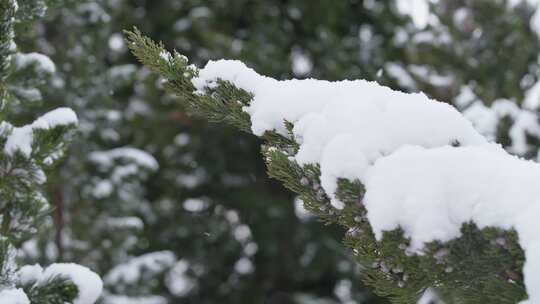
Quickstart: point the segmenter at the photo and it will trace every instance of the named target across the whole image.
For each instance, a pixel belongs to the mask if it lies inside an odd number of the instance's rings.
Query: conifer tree
[[[17,262],[17,255],[21,245],[36,233],[51,211],[44,193],[46,174],[63,156],[69,136],[77,125],[77,117],[71,109],[59,108],[42,115],[29,124],[16,127],[8,119],[17,117],[20,108],[26,103],[36,101],[41,95],[37,87],[43,80],[39,78],[47,76],[54,72],[54,65],[47,56],[36,53],[25,54],[17,52],[17,47],[14,41],[16,22],[25,22],[42,14],[46,4],[40,1],[24,1],[19,8],[15,0],[9,0],[0,2],[0,228],[0,302],[14,304],[52,304],[61,303],[94,304],[101,293],[102,283],[97,275],[85,267],[74,264],[52,264],[44,269],[39,265],[22,265]],[[28,74],[37,76],[31,79]]]
[[[336,223],[348,229],[345,240],[363,270],[363,278],[378,294],[387,296],[396,303],[413,303],[429,288],[434,288],[443,300],[449,303],[515,303],[529,298],[531,304],[538,300],[537,275],[533,219],[539,210],[534,204],[534,177],[527,174],[538,170],[538,165],[509,156],[496,145],[487,143],[455,110],[419,95],[409,95],[393,92],[372,83],[358,82],[328,83],[314,80],[281,82],[259,75],[239,62],[229,61],[209,62],[203,70],[189,64],[186,57],[176,52],[170,53],[136,30],[127,33],[129,47],[140,61],[165,79],[164,85],[167,90],[178,95],[185,108],[191,113],[213,121],[232,125],[243,131],[256,134],[265,140],[262,150],[270,175],[300,195],[306,208],[328,223]],[[429,180],[441,178],[454,186],[462,169],[472,175],[465,183],[481,183],[483,174],[500,173],[490,160],[510,170],[516,170],[521,177],[496,186],[490,191],[501,194],[483,209],[486,192],[456,186],[456,192],[446,189],[444,184],[432,184]],[[517,204],[525,204],[519,216],[514,218],[503,211],[512,206],[506,195],[512,192],[502,187],[518,187],[523,193]],[[393,148],[381,148],[380,152],[362,154],[362,140],[376,148],[388,140]],[[370,118],[379,111],[398,111],[385,126],[384,118]],[[434,213],[418,208],[414,203],[460,205],[455,209],[442,205],[439,209],[421,205]],[[471,214],[461,207],[473,203],[478,213]],[[437,128],[438,132],[428,135],[422,128]],[[418,120],[428,124],[418,129],[412,127]],[[356,138],[362,127],[372,131]],[[476,162],[491,164],[486,167],[475,167]],[[360,174],[366,166],[373,169],[364,175]],[[494,212],[492,217],[482,217],[485,212]],[[447,207],[457,214],[446,215]],[[364,100],[375,107],[362,106]],[[324,102],[335,102],[325,109]],[[358,97],[359,106],[352,103]],[[392,124],[404,126],[393,129]],[[374,120],[371,125],[362,122]],[[424,111],[431,113],[416,116]],[[429,220],[435,215],[438,220]]]

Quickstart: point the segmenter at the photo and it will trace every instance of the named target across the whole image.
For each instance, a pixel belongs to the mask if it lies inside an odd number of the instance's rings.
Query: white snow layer
[[[74,300],[73,304],[94,304],[101,294],[103,284],[99,276],[87,268],[78,264],[68,263],[57,263],[49,266],[44,270],[40,265],[26,265],[17,271],[18,284],[25,285],[33,284],[40,286],[49,283],[50,279],[58,277],[67,279],[77,286],[78,290],[78,296]],[[25,304],[30,303],[23,291],[14,289],[0,292],[0,303],[21,304]]]
[[[50,74],[54,74],[56,70],[56,66],[48,56],[38,53],[32,52],[34,53],[19,53],[15,54],[13,58],[15,67],[19,69],[25,68],[31,65],[35,65],[40,71]]]
[[[103,304],[165,304],[169,303],[166,298],[159,296],[138,296],[132,297],[121,295],[106,295],[103,300]]]
[[[174,253],[170,251],[159,251],[145,254],[133,258],[126,263],[115,266],[104,278],[106,284],[111,285],[122,283],[132,284],[148,276],[160,273],[168,269],[170,269],[177,259]]]
[[[209,61],[192,81],[199,95],[216,86],[218,78],[227,81],[253,94],[253,101],[244,110],[251,116],[253,134],[260,135],[272,129],[288,137],[283,120],[294,123],[293,133],[300,147],[295,159],[299,164],[318,163],[321,168],[321,182],[334,207],[340,209],[345,205],[334,196],[338,177],[361,181],[366,187],[364,203],[368,212],[368,218],[377,238],[381,239],[383,232],[401,227],[411,240],[411,249],[420,254],[424,243],[436,240],[447,241],[460,236],[460,229],[463,223],[473,221],[481,228],[492,227],[516,230],[527,259],[523,269],[529,300],[525,303],[540,303],[540,276],[540,236],[536,219],[540,213],[540,189],[536,185],[540,177],[540,165],[511,156],[499,146],[489,142],[473,128],[472,124],[450,105],[431,100],[422,94],[406,94],[363,80],[332,82],[311,79],[279,81],[259,75],[239,61]]]
[[[63,125],[77,124],[78,122],[75,112],[69,108],[62,107],[51,111],[43,115],[37,119],[31,124],[20,127],[13,127],[11,133],[8,137],[4,147],[4,152],[11,155],[17,151],[19,151],[27,157],[32,153],[33,131],[37,129],[51,129]],[[4,129],[6,124],[4,123]]]
[[[38,264],[33,264],[35,265],[26,265],[20,268],[17,273],[18,277],[19,284],[24,285],[32,284],[39,281],[41,278],[43,272],[43,268]]]
[[[76,285],[78,289],[78,295],[72,304],[94,304],[102,293],[103,285],[102,281],[98,275],[87,268],[78,264],[68,263],[56,263],[47,267],[40,277],[38,283],[39,284],[45,283],[52,278],[59,277],[68,279]]]
[[[122,147],[104,151],[97,151],[91,152],[89,157],[92,161],[103,165],[108,167],[112,165],[115,159],[125,159],[133,162],[139,166],[145,168],[149,170],[154,171],[158,169],[159,165],[155,158],[148,153],[142,150],[136,148],[130,147]]]
[[[428,24],[430,12],[429,7],[429,1],[425,0],[397,0],[396,5],[400,13],[410,16],[413,22],[417,28],[421,29],[425,28]]]
[[[25,293],[22,289],[5,289],[1,291],[0,292],[0,303],[13,304],[30,304],[30,301]]]
[[[540,9],[538,9],[538,3],[532,4],[537,7],[537,8],[530,20],[530,27],[534,30],[537,35],[540,35]],[[537,2],[536,0],[535,2]]]

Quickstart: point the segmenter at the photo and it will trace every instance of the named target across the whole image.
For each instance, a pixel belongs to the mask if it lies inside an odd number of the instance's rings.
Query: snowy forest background
[[[535,1],[503,0],[381,0],[290,0],[268,1],[244,0],[164,0],[42,1],[18,0],[19,10],[31,13],[17,15],[14,27],[17,50],[12,59],[12,71],[6,79],[10,106],[1,115],[15,125],[27,124],[47,111],[67,106],[77,113],[79,123],[65,156],[52,168],[47,169],[46,196],[54,209],[33,236],[20,241],[17,258],[22,264],[72,262],[87,266],[103,278],[104,288],[100,304],[227,303],[388,303],[363,287],[359,275],[360,270],[342,244],[343,230],[335,225],[326,226],[309,215],[295,195],[267,176],[260,154],[260,140],[222,125],[216,126],[185,114],[175,96],[164,93],[160,77],[139,64],[127,48],[122,31],[137,26],[142,32],[189,57],[199,67],[211,59],[239,59],[262,74],[277,78],[368,79],[404,92],[423,92],[432,98],[452,104],[468,118],[482,134],[502,144],[510,153],[537,161],[540,144],[539,108],[540,104],[540,18]]]

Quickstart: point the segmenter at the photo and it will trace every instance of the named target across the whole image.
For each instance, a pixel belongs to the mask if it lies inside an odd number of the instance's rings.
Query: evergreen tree
[[[77,124],[77,117],[71,109],[59,108],[37,118],[30,124],[18,127],[13,126],[7,119],[19,115],[17,109],[27,102],[34,102],[42,96],[36,87],[44,80],[27,77],[29,74],[41,77],[54,73],[54,65],[47,56],[36,53],[25,54],[17,52],[17,47],[14,41],[16,22],[25,22],[41,14],[45,8],[45,3],[38,1],[26,1],[19,7],[15,0],[0,2],[0,188],[0,302],[18,304],[42,303],[46,304],[63,303],[94,304],[101,292],[102,283],[99,277],[85,267],[74,264],[52,264],[44,270],[38,265],[21,265],[16,262],[17,253],[21,245],[36,233],[50,211],[48,203],[43,193],[43,186],[46,181],[46,171],[50,170],[63,156],[69,135]]]

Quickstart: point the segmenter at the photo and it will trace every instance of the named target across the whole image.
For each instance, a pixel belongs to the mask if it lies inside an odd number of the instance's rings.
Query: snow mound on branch
[[[20,127],[13,127],[4,121],[0,125],[0,129],[12,128],[11,134],[7,138],[4,148],[4,152],[9,155],[13,155],[16,151],[20,151],[24,156],[29,157],[32,151],[32,146],[34,130],[41,129],[52,129],[61,126],[74,125],[78,123],[77,117],[74,111],[69,108],[62,107],[51,111],[43,115],[37,119],[31,124]]]
[[[25,293],[22,289],[7,289],[0,291],[0,303],[19,304],[30,304],[30,301]]]
[[[369,171],[365,184],[367,190],[364,200],[368,214],[368,218],[377,239],[381,240],[383,231],[392,230],[401,227],[411,240],[411,250],[420,252],[424,244],[433,240],[448,241],[461,235],[460,230],[463,223],[474,222],[479,228],[494,227],[508,230],[513,228],[518,232],[520,245],[524,249],[526,260],[523,270],[526,285],[530,299],[529,303],[540,303],[540,290],[535,287],[540,286],[540,236],[538,232],[538,224],[540,188],[536,187],[540,175],[540,165],[534,162],[523,160],[508,154],[498,145],[485,145],[465,147],[443,147],[427,149],[416,146],[405,146],[394,153],[377,161]]]
[[[121,147],[106,151],[97,151],[91,152],[89,157],[91,160],[104,166],[110,167],[114,162],[115,159],[125,159],[133,162],[140,166],[149,170],[154,171],[158,169],[159,165],[157,161],[153,156],[146,152],[142,150],[136,148],[130,147]]]
[[[159,296],[136,296],[132,297],[121,295],[108,295],[104,297],[103,303],[106,304],[165,304],[169,303],[167,299],[163,297]]]
[[[540,188],[535,186],[540,177],[540,165],[511,156],[498,145],[490,143],[473,128],[472,124],[450,105],[431,100],[422,94],[406,94],[363,80],[332,82],[311,79],[280,81],[259,75],[239,61],[210,61],[192,81],[199,95],[216,86],[219,78],[253,94],[253,101],[243,109],[251,116],[253,134],[260,135],[272,130],[289,137],[283,120],[294,123],[293,135],[300,148],[294,159],[300,164],[320,163],[322,186],[330,198],[333,206],[340,210],[345,205],[334,196],[338,178],[361,181],[367,188],[364,199],[370,223],[377,238],[381,239],[383,232],[401,227],[411,240],[411,249],[420,254],[425,243],[437,240],[446,241],[459,237],[462,224],[473,220],[480,228],[493,227],[516,230],[527,259],[523,270],[530,303],[540,303],[540,276],[540,237],[536,220],[540,214]]]
[[[94,304],[102,293],[103,284],[99,276],[86,267],[77,264],[69,263],[56,263],[58,264],[53,264],[47,267],[40,278],[38,284],[45,283],[51,279],[57,277],[66,278],[75,284],[78,289],[78,295],[72,304]]]
[[[17,271],[18,284],[25,285],[34,284],[38,286],[42,286],[48,284],[51,279],[58,278],[67,279],[78,287],[78,295],[74,300],[73,304],[94,304],[101,294],[103,288],[103,284],[99,276],[86,267],[77,264],[69,263],[58,263],[49,265],[45,270],[39,265],[26,265]],[[17,295],[17,290],[13,290],[8,294],[4,295],[4,291],[0,292],[0,303],[4,303],[23,304],[30,303],[30,301],[24,302],[23,298],[27,296],[21,291],[22,295]],[[4,301],[3,296],[18,296],[19,302]]]
[[[39,281],[41,277],[43,272],[43,268],[38,264],[34,264],[36,265],[26,265],[20,268],[17,273],[18,276],[19,284],[23,285],[27,285]]]
[[[274,130],[283,135],[288,136],[283,121],[293,122],[295,139],[301,146],[296,158],[300,164],[319,163],[321,167],[321,184],[337,208],[343,206],[334,196],[338,178],[358,179],[362,180],[368,167],[379,158],[392,152],[403,145],[412,144],[428,147],[437,147],[451,144],[470,145],[486,144],[487,142],[460,113],[448,104],[432,101],[423,94],[408,94],[397,92],[373,82],[361,80],[333,82],[310,79],[280,81],[259,75],[239,61],[210,61],[205,68],[200,70],[198,78],[193,79],[194,86],[201,92],[205,91],[205,86],[214,87],[218,78],[229,81],[236,86],[254,94],[253,102],[244,110],[251,115],[253,133],[260,136],[266,131]]]
[[[18,53],[14,55],[14,64],[16,68],[21,69],[25,68],[32,65],[35,65],[39,71],[50,74],[54,74],[56,71],[56,66],[48,56],[38,53],[32,52],[34,53]]]
[[[105,277],[106,284],[111,285],[122,283],[132,284],[149,276],[163,272],[173,266],[177,259],[174,253],[170,251],[159,251],[145,254],[133,258],[126,263],[115,266]]]
[[[40,117],[32,124],[33,128],[45,129],[49,129],[64,125],[77,124],[78,120],[75,113],[71,108],[61,107],[46,113]]]
[[[416,146],[405,146],[394,153],[377,161],[370,169],[365,182],[367,191],[363,201],[369,211],[368,218],[374,230],[377,239],[382,239],[382,232],[396,229],[400,227],[404,228],[406,236],[411,238],[411,249],[420,250],[424,243],[434,240],[447,241],[459,236],[462,223],[473,221],[481,228],[488,227],[498,227],[504,229],[516,228],[524,245],[540,241],[538,236],[534,237],[537,225],[530,226],[530,217],[536,217],[540,211],[540,204],[531,202],[531,197],[540,197],[540,188],[535,186],[540,175],[540,165],[531,161],[525,161],[508,154],[497,145],[483,145],[485,146],[424,148]]]
[[[428,25],[430,12],[429,7],[429,2],[426,0],[398,0],[396,3],[397,8],[400,13],[407,15],[411,18],[415,26],[420,29],[424,29]]]

